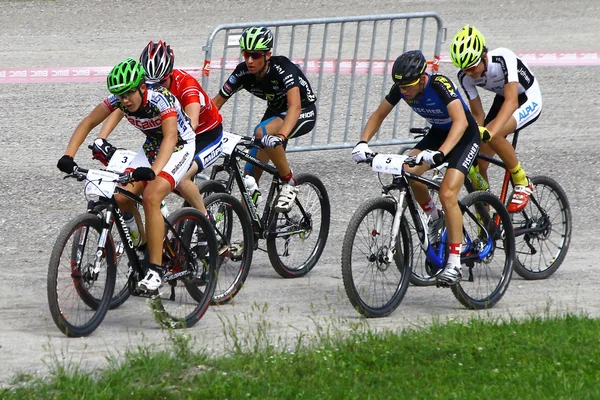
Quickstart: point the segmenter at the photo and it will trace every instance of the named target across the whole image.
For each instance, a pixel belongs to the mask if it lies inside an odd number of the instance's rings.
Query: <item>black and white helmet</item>
[[[174,53],[170,46],[161,40],[157,42],[150,41],[140,55],[140,62],[146,73],[145,83],[150,85],[159,83],[165,80],[173,70],[174,60]]]

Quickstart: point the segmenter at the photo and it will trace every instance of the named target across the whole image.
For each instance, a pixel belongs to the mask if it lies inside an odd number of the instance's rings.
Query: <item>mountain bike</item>
[[[106,314],[113,298],[116,276],[116,265],[119,251],[126,253],[129,267],[127,286],[131,296],[151,297],[151,306],[164,322],[173,328],[190,327],[197,323],[208,308],[216,283],[217,240],[210,223],[199,211],[189,208],[182,208],[172,213],[165,220],[165,234],[163,242],[163,265],[166,269],[162,291],[148,292],[138,289],[138,283],[146,274],[147,268],[143,260],[149,254],[140,254],[134,245],[120,209],[114,197],[115,192],[124,195],[139,205],[143,200],[117,184],[125,185],[131,181],[131,174],[76,167],[73,174],[65,176],[86,182],[86,196],[99,196],[96,204],[103,203],[101,213],[86,212],[74,218],[63,227],[54,245],[50,259],[47,281],[47,293],[51,315],[59,330],[69,337],[88,336],[99,326]],[[116,242],[113,237],[113,227],[116,227],[120,242]],[[120,243],[123,249],[119,250],[114,243]]]
[[[516,248],[515,272],[524,279],[531,280],[545,279],[555,273],[564,260],[570,246],[572,226],[572,218],[569,201],[563,188],[553,179],[547,176],[539,175],[529,177],[534,189],[526,208],[519,212],[511,214],[515,234]],[[479,154],[477,159],[487,161],[505,170],[499,197],[504,204],[508,204],[511,199],[509,188],[512,183],[510,176],[510,172],[502,161],[497,158]],[[465,179],[465,187],[469,194],[477,190],[469,179]],[[422,136],[428,132],[428,128],[415,128],[410,131]],[[421,277],[421,284],[432,284],[432,280],[425,272]],[[512,145],[516,150],[519,134],[519,130],[513,134]],[[438,172],[437,179],[442,179],[443,167]]]
[[[440,187],[438,182],[405,171],[404,165],[415,166],[415,157],[395,154],[372,154],[367,156],[367,162],[378,175],[382,188],[382,196],[368,200],[357,209],[350,220],[343,242],[342,253],[342,274],[345,290],[352,305],[365,317],[385,317],[396,309],[406,293],[411,275],[413,245],[408,220],[412,222],[419,240],[419,244],[428,262],[429,274],[434,277],[444,269],[448,253],[447,233],[444,227],[439,243],[431,243],[427,230],[427,221],[410,188],[409,179],[426,185],[431,190],[438,192]],[[483,309],[493,307],[504,295],[511,279],[515,247],[514,234],[510,217],[501,201],[493,194],[486,192],[474,192],[458,201],[463,215],[463,234],[461,260],[463,267],[463,279],[451,287],[453,294],[461,304],[470,309]],[[392,181],[389,185],[382,181],[381,174],[392,174]]]
[[[273,208],[282,184],[276,168],[261,161],[249,154],[249,149],[260,146],[260,140],[253,137],[238,135],[224,132],[223,143],[223,153],[224,161],[222,165],[213,165],[210,180],[199,183],[200,190],[206,198],[207,208],[220,197],[213,194],[224,193],[231,194],[235,185],[239,190],[243,205],[250,219],[253,236],[252,244],[255,251],[259,248],[259,240],[266,239],[266,251],[273,269],[283,278],[294,278],[306,275],[316,265],[325,247],[330,227],[330,205],[328,195],[324,185],[315,175],[304,173],[294,175],[298,192],[294,205],[289,213],[276,213]],[[241,161],[248,162],[272,175],[271,185],[261,214],[244,183],[244,174]]]

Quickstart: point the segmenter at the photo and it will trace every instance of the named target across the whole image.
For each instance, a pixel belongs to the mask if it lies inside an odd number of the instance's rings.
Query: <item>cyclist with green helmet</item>
[[[285,154],[285,148],[289,139],[301,136],[309,132],[314,128],[317,113],[315,103],[317,99],[307,79],[297,65],[284,56],[273,56],[271,52],[273,45],[273,33],[265,27],[251,27],[243,31],[239,42],[244,61],[238,65],[213,100],[219,110],[234,93],[244,89],[267,102],[267,108],[260,124],[255,127],[254,135],[261,140],[263,148],[253,154],[263,161],[272,160],[278,171],[283,184],[278,199],[274,208],[276,212],[286,213],[290,211],[298,192]],[[246,168],[246,174],[253,174],[258,182],[262,171],[258,169]]]
[[[484,36],[472,25],[466,25],[453,38],[450,48],[450,55],[453,63],[459,70],[458,79],[468,99],[471,111],[479,125],[487,128],[488,133],[482,140],[481,153],[492,157],[496,152],[511,172],[514,189],[511,201],[506,209],[510,212],[518,212],[525,207],[532,193],[533,188],[519,162],[515,150],[506,137],[514,132],[522,129],[537,120],[542,110],[542,98],[537,80],[525,62],[517,57],[511,50],[502,47],[488,52]],[[492,105],[486,116],[477,90],[478,86],[496,94]],[[479,160],[478,165],[481,173],[487,180],[487,170],[489,163]]]
[[[122,211],[132,213],[140,229],[142,244],[147,240],[149,255],[149,269],[145,278],[139,282],[139,288],[151,292],[156,291],[163,284],[164,272],[162,266],[162,243],[164,232],[164,223],[160,208],[162,200],[170,193],[184,176],[190,166],[194,156],[195,144],[195,133],[190,124],[190,119],[183,111],[177,99],[165,88],[148,89],[144,83],[145,71],[138,61],[132,58],[128,58],[111,69],[107,79],[108,90],[111,94],[100,103],[79,124],[72,135],[64,155],[60,159],[57,166],[62,172],[71,173],[76,165],[73,158],[88,134],[114,112],[122,112],[130,123],[143,132],[146,136],[146,140],[128,167],[135,182],[128,184],[128,190],[138,195],[143,194],[143,205],[147,228],[144,230],[140,214],[131,201],[123,196],[117,195],[116,199]]]

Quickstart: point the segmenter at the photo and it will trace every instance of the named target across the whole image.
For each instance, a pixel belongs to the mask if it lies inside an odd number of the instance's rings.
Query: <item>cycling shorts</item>
[[[194,157],[194,150],[195,144],[192,142],[185,142],[178,151],[173,152],[169,160],[162,170],[158,175],[169,182],[171,186],[171,192],[173,190],[185,175],[189,168]],[[126,170],[126,172],[130,172],[140,167],[151,167],[148,155],[146,153],[146,149],[142,146]]]
[[[478,126],[473,117],[467,117],[469,124],[463,135],[459,141],[449,154],[445,155],[444,162],[448,162],[448,168],[459,169],[466,177],[471,166],[475,162],[476,157],[479,152],[480,142],[480,136]],[[424,150],[438,150],[440,146],[444,143],[448,135],[448,131],[433,126],[430,130],[415,147],[415,149]]]
[[[214,163],[222,153],[223,148],[222,141],[223,133],[222,124],[219,124],[218,126],[208,131],[196,135],[195,144],[195,152],[194,161],[198,166],[200,172],[204,170]]]
[[[518,100],[519,106],[512,116],[516,120],[517,124],[516,130],[520,130],[531,124],[538,119],[542,111],[542,96],[536,79],[533,84],[526,92],[519,95]],[[495,118],[499,112],[504,102],[505,98],[497,94],[494,99],[491,107],[485,118],[484,127]]]
[[[301,113],[296,124],[289,135],[287,139],[296,138],[304,135],[310,132],[315,126],[317,114],[316,105],[312,103],[301,109]],[[283,119],[285,119],[287,112],[279,112],[268,107],[261,121],[266,121],[277,117]]]

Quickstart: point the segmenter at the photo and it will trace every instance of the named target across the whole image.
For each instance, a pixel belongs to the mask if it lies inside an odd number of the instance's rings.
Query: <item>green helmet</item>
[[[450,56],[453,63],[458,69],[467,69],[477,64],[481,58],[482,54],[486,51],[484,36],[474,26],[466,25],[454,36],[450,46]]]
[[[273,46],[273,35],[271,31],[267,28],[263,27],[253,27],[245,29],[240,38],[239,43],[241,50],[250,51],[270,51]]]
[[[107,86],[110,93],[117,95],[121,95],[140,86],[144,82],[145,72],[141,64],[135,59],[130,57],[115,66],[110,72],[107,77]]]

